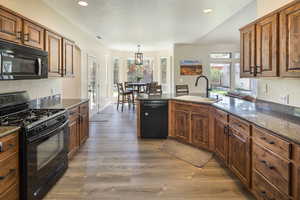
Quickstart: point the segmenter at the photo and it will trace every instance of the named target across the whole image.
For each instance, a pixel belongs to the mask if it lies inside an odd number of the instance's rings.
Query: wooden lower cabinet
[[[180,110],[177,110],[176,109],[174,118],[175,117],[174,121],[175,125],[175,137],[179,140],[185,142],[189,142],[190,140],[190,134],[189,130],[190,124],[189,126],[190,121],[189,112]]]
[[[89,136],[89,104],[88,102],[72,108],[69,111],[69,151],[68,155],[70,160],[73,157],[79,149],[81,145],[85,143]]]
[[[209,119],[207,115],[200,114],[196,113],[191,113],[191,130],[192,144],[198,147],[210,148],[209,147]]]
[[[228,145],[229,149],[228,154],[228,161],[229,167],[239,178],[246,186],[250,187],[251,165],[250,143],[250,138],[232,129],[229,129],[229,141]]]
[[[289,198],[285,195],[280,192],[271,184],[261,175],[258,172],[254,171],[253,172],[253,193],[258,200],[289,200]]]
[[[227,163],[228,157],[228,144],[229,140],[228,133],[228,125],[222,121],[218,119],[215,119],[214,123],[215,141],[215,152],[218,157],[223,161],[226,163]]]
[[[16,132],[1,138],[0,139],[1,148],[0,155],[0,200],[19,200],[19,154],[18,133]]]
[[[77,119],[69,123],[69,151],[68,155],[71,159],[78,150],[79,148],[79,130],[80,132],[79,125],[79,118],[77,118]]]

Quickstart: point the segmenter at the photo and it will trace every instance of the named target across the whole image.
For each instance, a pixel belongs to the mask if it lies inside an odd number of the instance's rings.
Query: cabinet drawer
[[[253,137],[255,141],[273,152],[284,158],[289,159],[290,159],[291,155],[291,150],[292,144],[286,141],[279,138],[268,133],[262,129],[255,127],[253,129]]]
[[[286,194],[286,195],[290,195],[290,181],[291,167],[291,163],[276,156],[272,153],[266,149],[254,143],[253,146],[253,165],[254,169],[263,174],[266,178],[267,179],[282,192]]]
[[[8,157],[14,153],[18,151],[18,133],[14,133],[7,136],[0,138],[0,161]]]
[[[3,194],[8,188],[14,184],[16,184],[18,180],[18,153],[16,153],[11,156],[3,160],[0,160],[0,194]]]
[[[0,200],[19,200],[19,186],[20,185],[16,184],[12,186],[6,191],[4,192],[6,193],[0,194]]]
[[[83,103],[85,104],[81,104],[80,107],[80,114],[85,114],[89,112],[89,104],[87,103]]]
[[[79,115],[79,107],[74,107],[76,108],[69,109],[69,119],[71,122],[77,119]]]
[[[289,200],[289,198],[285,195],[280,192],[273,186],[262,176],[255,171],[253,171],[253,192],[255,196],[256,196],[258,200],[272,199],[273,200]]]
[[[242,132],[248,135],[249,137],[250,135],[250,124],[247,122],[243,120],[238,118],[231,115],[229,117],[229,126],[234,129],[238,131],[238,132]]]
[[[228,123],[228,116],[229,116],[226,112],[216,109],[215,110],[215,118],[225,123]]]
[[[175,106],[175,110],[180,110],[190,112],[197,112],[202,115],[204,116],[208,116],[209,112],[209,108],[208,106],[200,105],[195,105],[197,104],[193,105],[191,104],[177,103],[176,101]]]

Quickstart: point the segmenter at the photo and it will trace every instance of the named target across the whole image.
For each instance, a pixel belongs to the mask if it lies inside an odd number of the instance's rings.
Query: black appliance
[[[157,138],[164,139],[168,137],[168,101],[154,101],[150,100],[152,101],[142,101],[141,104],[141,110],[140,115],[141,123],[141,138]]]
[[[28,96],[26,92],[17,92],[15,93],[0,94],[0,126],[17,126],[21,127],[20,140],[20,164],[21,186],[20,188],[21,200],[41,200],[64,173],[68,167],[68,116],[65,109],[30,109],[28,103]]]
[[[40,79],[48,77],[48,53],[44,51],[32,48],[11,43],[0,40],[0,80],[11,80],[34,79]]]

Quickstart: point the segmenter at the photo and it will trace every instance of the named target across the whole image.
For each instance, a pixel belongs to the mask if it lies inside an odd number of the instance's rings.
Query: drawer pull
[[[272,141],[270,142],[269,143],[269,144],[274,145],[276,143]]]
[[[270,165],[267,161],[263,160],[261,160],[261,163],[266,164],[264,165],[270,169],[270,170],[274,170],[276,168],[274,166]]]
[[[15,144],[11,143],[8,144],[9,149],[8,147],[8,149],[4,149],[4,146],[2,142],[0,142],[0,154],[2,152],[9,151],[9,150],[14,148],[15,146]]]
[[[0,176],[0,180],[4,180],[5,179],[12,174],[14,174],[16,171],[16,169],[10,169],[8,173],[4,176]]]

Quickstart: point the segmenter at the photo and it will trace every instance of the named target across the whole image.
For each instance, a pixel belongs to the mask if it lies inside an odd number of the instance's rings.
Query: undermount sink
[[[187,101],[196,102],[203,103],[212,104],[217,102],[218,100],[219,99],[211,98],[207,98],[196,96],[190,96],[187,95],[183,96],[175,97],[174,99],[182,100]]]

